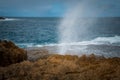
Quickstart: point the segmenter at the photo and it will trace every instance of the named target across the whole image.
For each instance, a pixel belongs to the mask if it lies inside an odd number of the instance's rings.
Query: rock
[[[4,17],[0,17],[0,19],[6,19]]]
[[[98,59],[98,57],[92,54],[90,55],[84,55],[80,57],[79,57],[75,55],[62,55],[54,54],[44,59],[40,59],[38,60],[33,62],[29,61],[24,61],[20,63],[8,66],[9,67],[0,67],[0,80],[120,80],[120,58],[114,57],[116,58],[102,58]]]
[[[16,46],[13,42],[5,40],[0,40],[0,66],[7,66],[11,64],[18,63],[27,59],[27,52],[24,50]]]
[[[48,50],[40,48],[36,49],[38,48],[35,48],[31,49],[27,49],[27,53],[30,53],[26,56],[28,56],[28,60],[31,61],[36,61],[40,59],[45,59],[49,57],[50,55],[48,51]]]

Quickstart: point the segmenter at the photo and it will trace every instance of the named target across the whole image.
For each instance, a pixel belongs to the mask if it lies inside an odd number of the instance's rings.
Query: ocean
[[[60,18],[52,18],[48,17],[50,18],[8,18],[4,20],[0,20],[0,39],[4,40],[3,39],[12,41],[18,46],[22,48],[35,47],[52,46],[56,46],[62,44],[62,45],[66,44],[71,45],[76,45],[76,46],[71,48],[73,49],[77,46],[85,45],[87,46],[87,52],[86,50],[82,51],[83,49],[83,47],[79,47],[81,48],[78,50],[77,51],[84,53],[93,53],[106,54],[104,53],[116,54],[113,56],[120,56],[120,18],[116,17],[100,18],[85,18],[79,19],[83,21],[82,22],[86,21],[88,24],[89,26],[89,21],[93,20],[96,22],[94,22],[88,27],[86,32],[80,33],[81,31],[81,26],[79,29],[79,24],[81,24],[80,22],[77,26],[78,32],[77,30],[78,36],[79,36],[78,41],[71,43],[63,43],[65,44],[59,43],[59,36],[58,38],[59,33],[58,28],[62,19]],[[82,26],[85,27],[86,27],[86,25]],[[77,49],[79,48],[77,47]]]
[[[53,18],[52,19],[50,18],[11,18],[9,19],[8,19],[0,21],[0,39],[5,39],[10,40],[16,43],[19,47],[24,47],[22,48],[28,47],[32,47],[33,45],[33,47],[38,45],[42,45],[57,43],[57,37],[56,30],[58,22],[56,21],[59,21]]]

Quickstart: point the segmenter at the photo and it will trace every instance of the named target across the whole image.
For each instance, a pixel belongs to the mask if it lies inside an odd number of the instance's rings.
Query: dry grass
[[[20,48],[16,46],[13,42],[4,40],[0,40],[0,66],[7,66],[12,64],[21,62],[25,60],[27,60],[27,54],[25,50]]]
[[[34,62],[26,61],[19,63],[11,65],[7,67],[0,67],[0,80],[120,80],[120,58],[111,58],[97,57],[93,54],[88,56],[85,55],[81,56],[82,57],[67,55],[52,55],[47,58],[43,59],[43,58],[38,60]]]

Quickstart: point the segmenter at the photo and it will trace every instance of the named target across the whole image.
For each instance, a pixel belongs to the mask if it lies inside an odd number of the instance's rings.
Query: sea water
[[[111,53],[113,51],[118,54],[115,56],[119,56],[120,50],[120,18],[116,17],[98,18],[82,18],[78,19],[79,23],[76,27],[77,27],[77,31],[78,37],[77,41],[73,42],[65,43],[59,43],[59,39],[58,35],[60,34],[58,30],[59,25],[62,19],[63,18],[54,18],[50,17],[52,18],[9,18],[5,20],[0,20],[0,39],[10,40],[14,42],[17,45],[22,48],[35,47],[52,46],[73,45],[73,47],[68,51],[72,51],[74,48],[74,51],[80,52],[84,53],[84,52],[88,53],[92,53],[92,50],[94,49],[93,53],[94,52],[99,53],[103,53],[111,50]],[[91,24],[88,28],[87,32],[79,33],[81,32],[81,28],[79,25],[81,24],[81,20],[83,22],[85,21],[89,26],[89,21],[93,20],[92,21],[96,20],[95,21],[92,25]],[[93,46],[93,45],[98,47],[91,47],[88,49],[89,46]],[[99,44],[100,46],[102,45],[102,47],[100,47],[99,49]],[[105,48],[104,49],[102,48],[104,45]],[[85,46],[83,47],[83,45],[87,45]],[[78,47],[78,46],[82,46],[82,47]],[[84,24],[83,27],[85,27]],[[90,48],[94,48],[92,49]],[[74,39],[74,36],[73,37]]]

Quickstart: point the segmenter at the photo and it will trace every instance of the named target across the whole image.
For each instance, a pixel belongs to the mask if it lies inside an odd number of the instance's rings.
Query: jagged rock
[[[0,66],[7,66],[11,64],[20,62],[27,59],[27,55],[26,51],[16,46],[13,42],[5,40],[0,40]]]
[[[8,66],[9,67],[0,67],[0,80],[120,80],[120,58],[114,57],[116,58],[103,58],[93,55],[94,54],[88,55],[84,55],[80,57],[73,55],[59,55],[53,54],[47,58],[41,59],[38,60],[33,62],[29,61],[23,61],[23,62]]]

